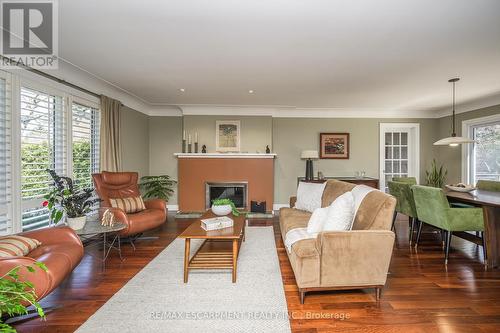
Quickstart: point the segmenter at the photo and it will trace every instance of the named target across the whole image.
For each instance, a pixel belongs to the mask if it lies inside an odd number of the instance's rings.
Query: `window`
[[[72,155],[73,177],[75,184],[80,188],[84,188],[93,187],[92,183],[91,174],[99,171],[99,137],[100,113],[98,109],[90,107],[77,103],[72,103]]]
[[[11,90],[10,81],[7,75],[0,74],[0,235],[10,234],[13,230],[12,222],[11,199],[11,176],[11,111],[10,98]]]
[[[465,152],[464,160],[466,165],[464,179],[466,183],[474,184],[479,180],[493,180],[500,181],[500,115],[476,119],[464,122],[464,132],[469,137],[477,141],[464,148]]]
[[[49,224],[49,214],[47,209],[42,207],[43,196],[47,193],[52,185],[52,180],[45,169],[53,169],[60,174],[65,174],[66,170],[65,127],[65,120],[62,97],[27,88],[22,86],[20,95],[21,169],[22,226],[23,231],[39,228]]]

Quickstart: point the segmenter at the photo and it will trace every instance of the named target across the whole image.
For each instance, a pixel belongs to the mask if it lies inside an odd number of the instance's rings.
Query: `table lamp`
[[[301,154],[301,159],[306,159],[306,170],[305,179],[306,181],[310,181],[314,179],[313,163],[313,159],[318,159],[319,157],[318,151],[312,150],[303,150]]]

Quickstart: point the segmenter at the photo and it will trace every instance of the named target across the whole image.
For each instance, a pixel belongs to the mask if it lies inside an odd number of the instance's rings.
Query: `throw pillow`
[[[353,194],[350,191],[343,194],[336,199],[332,203],[328,208],[327,217],[323,227],[323,231],[344,231],[351,230],[354,217],[355,206]]]
[[[312,234],[318,233],[322,231],[323,229],[324,224],[327,218],[329,207],[324,207],[326,208],[319,208],[315,209],[310,218],[307,227],[307,233]]]
[[[17,257],[24,256],[35,249],[42,244],[38,240],[30,238],[17,235],[8,236],[0,237],[0,257]]]
[[[326,182],[320,183],[321,184],[316,183],[300,182],[297,191],[297,200],[294,208],[311,212],[312,213],[316,208],[321,208],[322,198]]]
[[[146,209],[144,202],[141,196],[140,196],[135,197],[121,198],[116,198],[110,199],[111,206],[114,208],[118,208],[123,210],[126,213],[136,213],[142,211]]]

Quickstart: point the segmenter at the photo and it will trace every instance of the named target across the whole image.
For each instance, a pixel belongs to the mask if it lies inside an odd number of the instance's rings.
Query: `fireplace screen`
[[[247,200],[247,189],[248,187],[246,182],[206,182],[206,208],[210,208],[212,201],[216,199],[223,199],[227,198],[232,200],[237,208],[241,209],[246,210]]]

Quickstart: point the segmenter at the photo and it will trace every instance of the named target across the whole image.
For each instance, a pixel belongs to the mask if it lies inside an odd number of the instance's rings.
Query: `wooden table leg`
[[[483,212],[485,225],[485,229],[483,237],[485,237],[487,250],[486,252],[487,258],[487,264],[488,268],[494,268],[500,266],[500,207],[487,206],[483,206]]]
[[[188,281],[189,264],[190,248],[190,238],[186,238],[185,241],[185,249],[184,268],[184,283],[187,283]]]
[[[238,248],[239,243],[238,239],[234,239],[233,242],[233,261],[232,278],[232,282],[234,283],[236,282],[237,270],[237,266]]]

